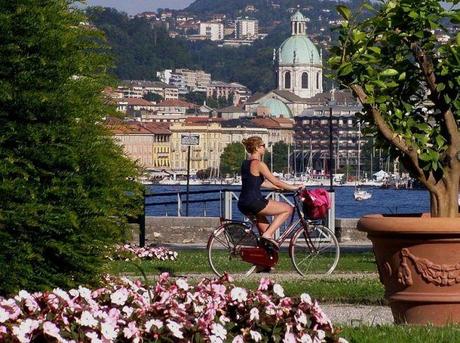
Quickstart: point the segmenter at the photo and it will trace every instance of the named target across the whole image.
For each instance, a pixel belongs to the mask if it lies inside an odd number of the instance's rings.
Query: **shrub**
[[[60,0],[39,1],[33,0],[25,2],[0,2],[0,32],[1,40],[0,61],[0,195],[0,294],[10,294],[24,288],[32,290],[49,289],[53,287],[73,287],[79,284],[95,284],[106,253],[104,247],[118,240],[122,234],[126,215],[133,212],[139,192],[133,179],[137,174],[137,167],[122,155],[122,149],[115,144],[107,131],[101,126],[102,118],[113,110],[105,104],[102,91],[109,81],[106,72],[109,62],[99,33],[87,24],[80,11],[70,8],[72,1]]]
[[[318,342],[346,342],[336,336],[330,321],[317,304],[306,293],[297,299],[285,297],[282,287],[267,279],[262,279],[257,291],[251,291],[231,285],[226,277],[215,280],[203,279],[195,288],[188,285],[187,280],[182,278],[173,280],[164,272],[154,287],[148,288],[137,281],[109,279],[106,287],[93,290],[81,287],[66,292],[57,288],[51,292],[30,294],[22,290],[16,297],[8,299],[0,299],[0,338],[4,341],[12,341],[16,339],[23,342],[55,339],[59,342],[121,342],[125,341],[142,342],[186,342],[247,342],[251,341]]]

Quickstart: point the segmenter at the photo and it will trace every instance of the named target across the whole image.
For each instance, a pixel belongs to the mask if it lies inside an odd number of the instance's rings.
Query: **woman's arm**
[[[264,162],[260,161],[257,165],[258,170],[260,174],[264,176],[265,179],[278,189],[282,189],[290,191],[295,191],[299,188],[303,186],[304,185],[293,185],[283,182],[273,175],[267,166]]]

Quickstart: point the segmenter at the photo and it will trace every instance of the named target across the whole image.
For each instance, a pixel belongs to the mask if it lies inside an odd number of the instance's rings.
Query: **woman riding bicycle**
[[[272,200],[265,199],[261,193],[261,187],[272,189],[281,190],[295,191],[302,187],[302,185],[291,185],[283,182],[273,175],[267,166],[263,161],[263,157],[266,147],[261,138],[256,136],[243,139],[242,143],[250,157],[247,160],[243,161],[241,169],[242,188],[238,203],[239,210],[246,216],[255,216],[257,221],[257,225],[261,238],[274,247],[278,248],[278,244],[273,238],[276,231],[291,215],[293,211],[293,207],[286,203]],[[274,220],[270,223],[266,216],[274,216]]]

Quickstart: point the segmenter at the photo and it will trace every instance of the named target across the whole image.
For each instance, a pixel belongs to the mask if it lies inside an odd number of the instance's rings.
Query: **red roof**
[[[191,103],[178,99],[166,99],[156,105],[158,107],[181,107],[190,108],[188,109],[199,107],[198,105]]]
[[[129,107],[130,106],[154,106],[154,103],[153,103],[142,98],[124,98],[120,99],[117,99],[117,103],[127,103]]]
[[[113,118],[108,118],[105,122],[105,124],[113,134],[169,134],[171,133],[168,128],[169,127],[160,123],[142,123],[133,121],[125,122],[117,118]]]

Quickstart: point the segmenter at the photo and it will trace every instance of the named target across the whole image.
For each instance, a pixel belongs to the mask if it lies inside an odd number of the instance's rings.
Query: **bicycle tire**
[[[294,267],[299,274],[303,276],[314,273],[325,274],[331,274],[335,269],[340,257],[340,248],[337,239],[332,231],[324,225],[317,224],[317,225],[312,224],[307,228],[303,228],[298,230],[291,239],[290,250],[290,256]]]
[[[246,246],[257,246],[257,238],[253,232],[248,227],[243,224],[237,223],[226,223],[215,230],[211,235],[208,241],[207,247],[208,253],[208,261],[211,268],[216,275],[220,277],[226,273],[234,277],[250,275],[256,268],[256,266],[250,263],[243,261],[239,253],[239,247]]]

